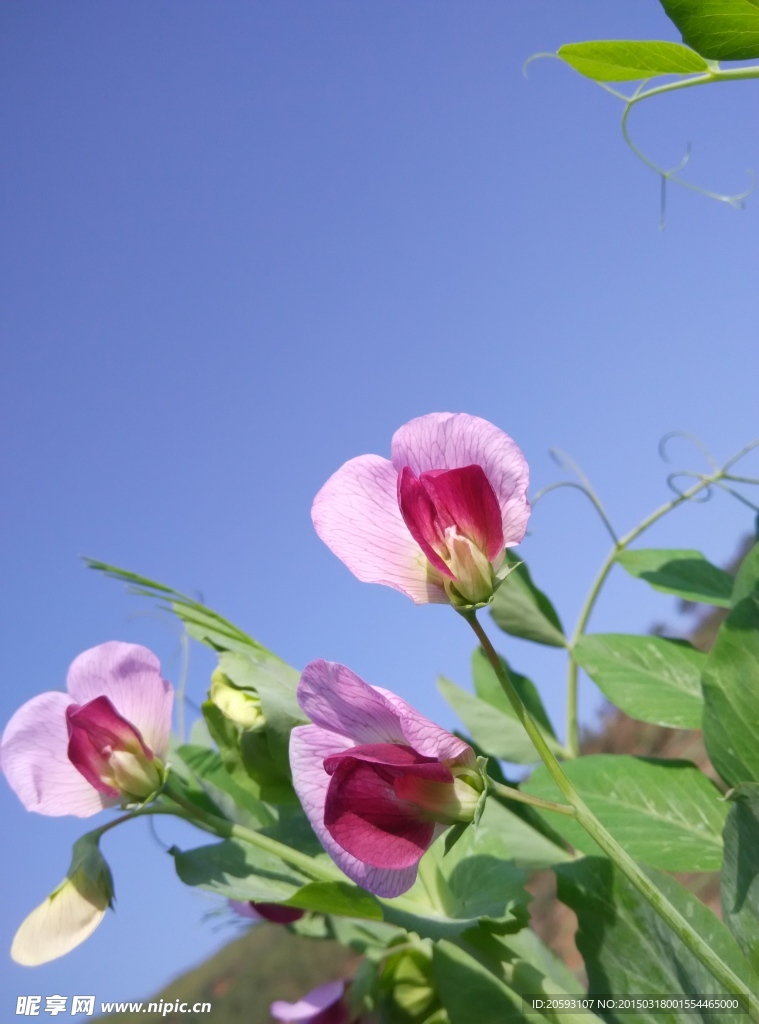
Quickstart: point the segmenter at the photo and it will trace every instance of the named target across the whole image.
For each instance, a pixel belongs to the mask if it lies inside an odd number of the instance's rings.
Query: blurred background
[[[368,451],[388,455],[391,433],[410,417],[437,410],[467,411],[491,419],[518,440],[532,467],[533,491],[565,476],[547,454],[554,445],[570,453],[591,477],[618,529],[627,529],[668,497],[666,474],[677,467],[704,468],[697,449],[675,440],[670,467],[658,460],[657,443],[667,430],[695,431],[722,460],[759,433],[756,382],[756,237],[759,195],[742,212],[682,189],[669,189],[666,230],[659,230],[659,180],[626,149],[619,130],[620,103],[554,60],[522,64],[534,53],[588,38],[679,38],[656,0],[367,0],[133,0],[128,4],[27,0],[3,5],[0,115],[2,127],[2,547],[0,720],[38,692],[62,687],[74,655],[109,638],[145,643],[159,653],[169,679],[182,672],[182,638],[175,622],[81,565],[82,553],[130,568],[203,599],[297,667],[318,656],[345,662],[371,682],[393,689],[449,728],[456,722],[434,687],[439,672],[467,686],[471,636],[444,606],[417,607],[393,590],[359,584],[316,538],[308,514],[314,493],[343,460]],[[3,832],[0,1017],[10,1020],[18,994],[93,994],[100,1000],[142,999],[237,934],[213,898],[181,886],[159,841],[190,845],[197,838],[180,826],[134,822],[103,841],[116,881],[117,906],[92,939],[63,960],[31,971],[11,963],[8,952],[17,924],[64,878],[72,842],[89,824],[27,814],[4,782],[0,786]],[[740,192],[759,163],[756,86],[740,83],[678,94],[640,107],[630,119],[636,141],[661,164],[674,165],[692,143],[688,177],[718,192]],[[570,627],[608,543],[603,527],[581,494],[560,490],[538,504],[522,554]],[[645,545],[695,547],[724,565],[753,524],[751,510],[722,496],[705,505],[685,507],[651,531]],[[591,623],[595,630],[644,630],[657,620],[685,633],[675,602],[615,573]],[[559,729],[563,729],[564,663],[560,652],[497,637],[514,667],[534,678]],[[194,645],[189,660],[189,696],[202,700],[212,660]],[[581,693],[582,721],[592,727],[602,702],[587,678]]]

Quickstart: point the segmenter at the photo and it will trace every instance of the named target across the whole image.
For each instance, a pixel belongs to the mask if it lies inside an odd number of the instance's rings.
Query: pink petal
[[[523,539],[530,511],[526,496],[529,479],[529,469],[523,454],[512,438],[486,420],[466,414],[434,413],[411,420],[397,431],[392,439],[392,462],[398,472],[408,465],[417,476],[429,471],[458,469],[472,465],[481,466],[498,499],[501,512],[505,547],[513,546]]]
[[[399,869],[412,866],[418,862],[431,843],[434,832],[434,824],[423,817],[418,807],[398,797],[395,784],[410,776],[438,783],[452,784],[453,777],[446,767],[437,762],[422,758],[408,747],[389,744],[356,747],[325,759],[324,768],[332,777],[326,798],[324,820],[330,834],[340,846],[359,859],[375,867]]]
[[[405,744],[391,743],[380,743],[376,744],[362,744],[350,747],[345,750],[327,757],[324,761],[324,768],[328,775],[333,775],[341,763],[346,759],[352,759],[393,768],[400,768],[422,764],[439,764],[434,758],[424,757]],[[441,765],[443,774],[442,781],[450,781],[450,773]]]
[[[70,814],[79,817],[87,817],[116,802],[106,797],[91,786],[69,760],[67,752],[69,740],[66,722],[66,710],[73,702],[68,695],[58,692],[49,692],[37,696],[22,706],[13,716],[5,729],[0,746],[0,763],[9,783],[27,810],[54,816]]]
[[[397,714],[404,742],[421,755],[445,762],[453,762],[458,765],[476,765],[476,757],[471,747],[464,741],[458,738],[428,719],[395,693],[379,687],[374,687],[375,692],[381,695],[394,709]]]
[[[504,538],[499,503],[484,471],[480,465],[471,465],[459,469],[443,471],[432,471],[422,474],[421,482],[433,501],[439,516],[443,519],[443,513],[447,513],[447,518],[486,555],[490,561],[494,561],[504,548]],[[408,466],[401,473],[410,473]]]
[[[270,1007],[271,1015],[277,1020],[283,1022],[300,1022],[300,1024],[338,1024],[343,1021],[347,1021],[347,1010],[340,1016],[324,1016],[322,1015],[340,1001],[344,994],[345,986],[343,981],[337,981],[320,986],[296,1003],[291,1003],[281,1000],[273,1002]]]
[[[453,522],[442,524],[434,502],[420,479],[416,477],[410,467],[403,467],[398,477],[398,503],[403,520],[410,533],[432,565],[444,575],[453,578],[453,574],[441,556],[440,551],[445,551],[444,528]]]
[[[72,662],[67,679],[67,688],[75,703],[83,705],[102,695],[107,696],[119,714],[137,729],[152,752],[160,759],[164,759],[168,748],[173,698],[173,687],[161,677],[159,660],[151,651],[140,645],[111,641],[85,651]]]
[[[355,743],[404,743],[404,737],[397,713],[384,697],[347,667],[338,663],[316,660],[307,665],[301,676],[297,692],[298,704],[314,724],[338,734],[349,736]]]
[[[431,571],[427,559],[405,525],[398,506],[397,491],[397,472],[389,461],[376,455],[364,455],[346,462],[325,484],[316,496],[312,508],[312,518],[317,534],[361,581],[385,584],[406,594],[416,603],[447,603],[445,592]]]
[[[69,736],[68,755],[70,761],[92,786],[107,796],[114,798],[121,796],[118,790],[102,781],[105,775],[110,774],[109,767],[110,755],[114,750],[141,751],[149,761],[153,758],[152,752],[145,744],[139,732],[117,712],[108,697],[100,696],[84,705],[71,704],[66,710],[66,718]]]
[[[324,823],[326,797],[330,779],[323,766],[325,758],[343,751],[352,745],[351,739],[315,726],[302,726],[292,729],[290,743],[290,761],[295,789],[305,813],[325,850],[346,876],[363,888],[381,897],[392,898],[408,890],[415,883],[417,864],[402,870],[386,869],[371,867],[342,849],[330,835]]]

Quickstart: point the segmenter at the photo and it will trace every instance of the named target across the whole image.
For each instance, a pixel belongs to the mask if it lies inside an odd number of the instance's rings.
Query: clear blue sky
[[[317,656],[344,661],[377,684],[395,689],[445,725],[455,722],[433,687],[439,671],[465,684],[471,640],[445,607],[417,608],[395,591],[359,584],[317,540],[309,520],[310,501],[326,477],[347,458],[368,451],[386,454],[395,427],[428,410],[463,410],[489,418],[516,437],[531,463],[535,488],[561,477],[546,451],[560,445],[585,466],[621,528],[629,526],[665,498],[665,468],[655,456],[659,435],[676,428],[699,432],[723,457],[757,434],[757,195],[741,213],[681,190],[671,191],[667,230],[658,231],[658,181],[622,145],[616,101],[553,60],[520,69],[529,55],[583,38],[677,38],[656,0],[368,0],[132,0],[129,4],[28,0],[4,5],[2,33],[2,380],[2,721],[34,693],[63,686],[68,663],[80,650],[115,637],[147,643],[159,652],[170,677],[179,669],[177,632],[118,586],[82,569],[78,554],[96,555],[198,594],[297,666]],[[89,942],[62,961],[33,971],[12,965],[6,954],[17,923],[62,879],[80,822],[28,815],[3,783],[0,798],[4,826],[0,1016],[12,1014],[17,994],[96,994],[100,1000],[143,997],[226,940],[202,918],[214,901],[182,887],[142,822],[109,836],[104,845],[115,874],[118,908]],[[759,161],[756,89],[748,83],[681,94],[634,114],[636,136],[661,162],[674,164],[692,141],[691,177],[719,191],[739,191]],[[565,491],[539,505],[523,555],[570,622],[607,543],[583,498]],[[650,537],[653,544],[700,547],[717,562],[727,559],[752,520],[747,510],[723,499],[681,512]],[[677,623],[674,602],[616,577],[593,623],[596,629],[644,630],[655,618]],[[502,638],[504,652],[533,678],[562,726],[562,656]],[[200,700],[212,661],[194,650],[189,692]],[[584,721],[592,722],[600,701],[587,681],[583,690]],[[163,839],[188,842],[187,834],[160,823]]]

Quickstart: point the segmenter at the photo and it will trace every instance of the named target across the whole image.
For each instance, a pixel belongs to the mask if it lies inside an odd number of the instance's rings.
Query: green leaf
[[[581,636],[574,649],[574,658],[611,702],[634,718],[651,723],[678,728],[700,728],[703,705],[701,678],[706,656],[686,642],[655,637],[619,634],[589,634]]]
[[[705,745],[712,763],[727,783],[734,786],[745,781],[759,781],[759,590],[744,598],[737,603],[720,628],[715,642],[707,657],[703,683],[705,705],[703,723]]]
[[[503,845],[487,828],[470,828],[446,856],[442,839],[438,840],[421,860],[417,882],[405,895],[397,899],[383,901],[385,920],[425,938],[453,938],[483,918],[497,931],[516,931],[525,926],[528,920],[526,907],[531,898],[524,888],[525,872],[503,858]]]
[[[721,607],[730,607],[734,579],[732,575],[709,562],[700,551],[687,549],[633,549],[620,551],[616,560],[630,575],[645,580],[656,590],[677,596],[688,601],[705,603]]]
[[[744,558],[736,575],[733,589],[731,602],[733,606],[745,598],[759,590],[759,542],[752,547]]]
[[[491,607],[491,614],[497,625],[508,634],[551,646],[566,647],[566,641],[560,620],[549,599],[534,585],[526,565],[523,561],[507,577],[496,592]]]
[[[731,793],[731,805],[724,832],[725,853],[721,881],[721,900],[724,919],[755,971],[759,973],[759,845],[759,785],[752,783],[744,783]]]
[[[228,773],[219,754],[205,747],[182,745],[175,752],[191,770],[205,793],[219,812],[230,821],[255,829],[274,825],[277,819],[271,808],[246,788],[239,785]]]
[[[708,71],[709,67],[703,57],[689,48],[676,43],[663,41],[599,40],[562,45],[558,51],[558,56],[585,77],[602,82],[640,80],[662,75],[686,75]]]
[[[478,1024],[505,1024],[510,1021],[516,1024],[527,1024],[529,1019],[521,1013],[521,997],[469,954],[449,941],[441,941],[435,944],[433,955],[433,968],[437,993],[448,1013],[450,1024],[471,1024],[475,1019]]]
[[[276,856],[236,840],[227,840],[183,852],[174,846],[169,852],[174,858],[177,875],[187,885],[194,886],[227,898],[242,901],[280,902],[288,900],[304,885],[310,881]]]
[[[681,32],[684,42],[705,57],[714,60],[748,60],[759,56],[759,3],[755,0],[660,0],[666,13]]]
[[[521,764],[532,764],[540,759],[537,751],[518,720],[446,679],[439,676],[437,689],[462,721],[477,744],[487,755]]]
[[[195,600],[168,586],[124,569],[85,556],[84,561],[88,568],[101,572],[108,577],[127,584],[131,593],[153,599],[164,609],[172,612],[182,621],[191,636],[215,650],[241,650],[256,649],[269,653],[252,638],[222,616]]]
[[[382,919],[382,909],[375,897],[348,881],[313,882],[272,854],[235,840],[225,841],[183,852],[174,847],[170,851],[174,858],[177,874],[185,884],[201,888],[227,898],[241,901],[280,902],[314,912],[341,915],[378,921]]]
[[[477,647],[472,657],[473,682],[477,697],[441,676],[438,681],[438,687],[443,697],[456,712],[478,746],[488,755],[515,763],[535,763],[539,756],[513,709],[482,649]],[[525,705],[540,726],[549,745],[555,750],[560,749],[536,688],[528,678],[512,671],[505,659],[501,658],[501,663]]]
[[[600,821],[633,858],[665,870],[689,872],[719,870],[722,862],[722,831],[728,810],[716,786],[691,763],[680,761],[661,761],[624,755],[599,755],[583,757],[563,765],[566,775]],[[598,848],[585,830],[572,818],[552,814],[550,824],[580,851],[597,854]],[[561,800],[561,794],[545,768],[541,765],[522,788],[525,792],[554,801]]]
[[[201,707],[210,732],[219,749],[226,770],[241,787],[252,790],[256,795],[267,802],[276,804],[297,802],[292,785],[289,771],[273,760],[266,731],[256,731],[245,729],[226,717],[214,703],[207,701]]]
[[[617,996],[657,993],[675,996],[699,994],[721,996],[725,994],[717,981],[610,861],[593,857],[556,867],[559,898],[577,914],[579,925],[576,943],[585,960],[590,992]],[[750,988],[754,982],[749,966],[732,936],[714,914],[691,893],[669,876],[648,869],[647,874],[668,899],[718,955]],[[683,1016],[678,1011],[650,1013],[640,1009],[631,1019],[637,1024],[682,1024],[683,1020],[698,1020],[699,1016]],[[746,1014],[719,1012],[719,1024],[739,1024],[747,1019]],[[705,1013],[700,1017],[705,1021],[714,1020],[715,1016]],[[611,1015],[607,1020],[627,1019]]]
[[[532,827],[506,807],[491,794],[486,804],[479,830],[489,832],[489,844],[492,851],[504,859],[512,862],[515,866],[529,870],[539,870],[572,858],[572,855]]]
[[[438,678],[438,689],[443,697],[456,713],[480,748],[490,756],[522,764],[534,763],[540,759],[534,746],[518,721],[443,677]]]
[[[576,978],[558,958],[545,947],[531,930],[526,929],[516,934],[497,936],[480,927],[466,931],[459,941],[465,951],[473,954],[482,966],[488,969],[490,973],[508,981],[508,987],[522,997],[546,996],[550,998],[586,995]],[[544,1010],[541,1015],[534,1011],[539,1020],[546,1019],[556,1024],[600,1024],[600,1018],[591,1012],[553,1011]]]
[[[317,913],[380,921],[383,919],[382,909],[376,898],[370,893],[347,881],[336,881],[324,882],[306,882],[286,903],[291,906]]]
[[[472,669],[474,688],[477,695],[482,699],[516,720],[515,712],[498,679],[494,670],[482,648],[476,648],[472,656]],[[532,681],[512,669],[504,657],[498,656],[502,666],[527,709],[546,735],[555,739],[555,733],[544,708],[538,691]]]

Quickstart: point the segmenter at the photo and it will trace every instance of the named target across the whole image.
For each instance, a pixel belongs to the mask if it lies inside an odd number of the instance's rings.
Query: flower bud
[[[113,898],[113,884],[110,870],[98,847],[97,839],[87,834],[75,843],[71,864],[66,879],[44,902],[29,914],[15,934],[10,954],[17,963],[27,966],[36,966],[63,956],[81,943],[97,928]]]
[[[209,695],[210,699],[223,714],[229,719],[245,729],[259,730],[265,727],[265,719],[262,711],[260,697],[256,692],[250,689],[237,687],[221,669],[217,668],[212,675]]]

